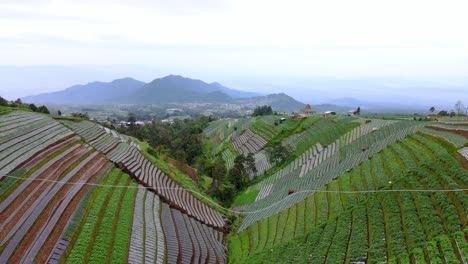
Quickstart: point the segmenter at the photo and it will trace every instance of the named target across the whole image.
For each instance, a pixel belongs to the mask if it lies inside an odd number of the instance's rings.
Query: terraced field
[[[467,168],[451,155],[452,150],[444,148],[436,139],[419,134],[413,134],[399,142],[392,144],[356,167],[327,184],[318,191],[308,196],[302,201],[278,213],[255,222],[246,229],[230,238],[229,246],[232,263],[269,263],[284,260],[299,263],[336,263],[363,262],[372,263],[389,261],[393,263],[417,263],[430,261],[434,263],[464,263],[468,255],[466,234],[468,233],[467,220],[468,197],[467,192],[436,191],[450,189],[454,190],[468,188]],[[398,190],[436,190],[434,191],[400,191]]]
[[[275,119],[273,119],[273,124],[267,119],[263,118],[261,119],[257,119],[257,121],[251,125],[249,129],[254,133],[258,135],[267,141],[268,141],[275,137],[278,133],[277,129],[276,131],[274,125]]]
[[[216,121],[204,132],[209,140],[220,140],[224,144],[217,154],[225,160],[229,169],[236,155],[254,154],[257,175],[267,172],[257,184],[249,187],[250,197],[238,208],[232,208],[239,218],[231,223],[224,214],[207,204],[206,199],[183,188],[147,158],[132,138],[87,121],[55,120],[46,115],[31,112],[5,111],[0,116],[0,263],[318,263],[466,263],[468,256],[468,142],[464,121],[438,122],[394,121],[345,117],[332,121],[318,116],[299,121],[293,119],[284,126],[275,124],[275,116]],[[286,164],[269,164],[268,150],[280,140],[295,153]]]
[[[67,121],[65,124],[73,129],[80,135],[86,139],[91,145],[104,154],[124,171],[130,175],[141,184],[157,193],[166,202],[204,223],[215,227],[222,228],[225,224],[224,216],[211,208],[196,198],[188,191],[180,187],[167,175],[156,167],[136,148],[124,143],[116,143],[113,137],[107,134],[98,126],[89,122],[84,122],[76,123]]]
[[[13,111],[0,116],[0,161],[2,172],[0,184],[0,263],[107,263],[140,263],[144,262],[161,263],[224,263],[227,259],[227,250],[223,243],[225,234],[225,218],[181,188],[155,167],[139,151],[138,145],[129,138],[89,122],[63,121],[69,128],[42,114]]]
[[[320,188],[340,175],[353,168],[382,150],[388,145],[394,143],[409,134],[414,133],[421,124],[417,122],[407,122],[405,121],[386,126],[378,130],[371,134],[367,134],[350,144],[333,153],[333,148],[328,148],[327,153],[331,150],[332,154],[327,154],[323,160],[315,167],[300,177],[300,173],[299,169],[284,173],[280,172],[266,179],[258,184],[257,187],[260,191],[261,199],[257,199],[254,203],[245,206],[239,209],[247,211],[256,211],[261,209],[261,211],[247,215],[240,226],[240,231],[257,221],[288,208],[304,199],[316,189]],[[290,190],[297,192],[295,195],[288,195]],[[262,189],[267,189],[267,195]]]
[[[246,156],[250,153],[255,153],[262,149],[267,143],[267,141],[258,135],[248,129],[241,135],[237,134],[237,131],[232,134],[232,144],[239,154],[242,155]]]

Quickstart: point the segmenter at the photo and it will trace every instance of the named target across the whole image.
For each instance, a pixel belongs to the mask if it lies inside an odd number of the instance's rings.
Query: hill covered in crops
[[[182,123],[166,124],[155,123],[145,128],[116,128],[79,118],[64,117],[2,107],[0,119],[0,263],[7,263],[110,263],[353,263],[466,263],[468,256],[468,147],[468,121],[464,117],[421,119],[403,117],[369,118],[358,116],[312,116],[308,117],[272,115],[205,120],[189,131]],[[159,136],[165,133],[191,133],[190,141],[201,142],[202,152],[189,159],[166,146],[184,146],[181,138],[163,137],[175,141],[155,146],[162,137],[150,137],[154,128]]]

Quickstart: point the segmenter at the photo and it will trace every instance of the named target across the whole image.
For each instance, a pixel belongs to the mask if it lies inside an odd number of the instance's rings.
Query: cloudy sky
[[[31,66],[46,65],[104,67],[108,65],[126,65],[127,75],[148,81],[160,76],[150,76],[151,68],[157,73],[187,74],[209,81],[223,81],[235,86],[241,86],[245,83],[257,83],[257,90],[279,89],[276,83],[315,78],[347,79],[390,78],[431,81],[438,84],[455,80],[465,80],[468,73],[468,17],[466,13],[468,2],[464,0],[394,0],[390,1],[372,0],[339,1],[335,0],[322,1],[212,0],[116,0],[112,1],[74,0],[0,0],[0,66]],[[139,73],[142,68],[146,68],[147,76]],[[103,81],[113,76],[103,75]]]

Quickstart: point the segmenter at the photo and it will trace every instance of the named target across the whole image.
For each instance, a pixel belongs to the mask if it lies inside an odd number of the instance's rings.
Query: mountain
[[[119,79],[108,83],[102,82],[94,82],[83,85],[76,85],[61,91],[30,96],[22,98],[23,102],[51,104],[152,104],[162,104],[173,103],[177,104],[194,103],[217,103],[240,104],[244,106],[254,107],[260,105],[270,105],[277,111],[296,112],[304,106],[304,104],[283,93],[279,94],[273,94],[262,96],[256,93],[237,90],[226,87],[216,82],[210,84],[200,80],[192,79],[176,75],[169,75],[164,77],[155,79],[149,83],[146,83],[129,78]]]
[[[233,98],[246,98],[258,96],[261,96],[261,94],[253,92],[239,91],[241,90],[232,89],[224,86],[216,82],[212,82],[211,85],[218,88],[219,90]]]
[[[271,105],[275,111],[294,112],[298,112],[305,107],[305,104],[298,101],[288,95],[284,93],[279,93],[277,94],[271,94],[264,96],[259,96],[248,98],[237,99],[236,102],[242,104],[250,106],[267,105]]]
[[[211,85],[200,80],[191,79],[176,75],[170,75],[165,77],[156,79],[142,87],[128,98],[126,102],[133,103],[155,104],[162,103],[182,103],[197,102],[212,103],[221,102],[223,103],[232,101],[232,98],[228,95],[219,90],[216,86]]]
[[[64,90],[60,91],[29,96],[22,98],[23,101],[30,103],[68,104],[94,104],[111,103],[122,102],[123,99],[136,91],[140,88],[145,85],[145,83],[131,78],[124,78],[122,79],[118,79],[111,82],[93,82],[83,85],[77,85],[67,88]]]

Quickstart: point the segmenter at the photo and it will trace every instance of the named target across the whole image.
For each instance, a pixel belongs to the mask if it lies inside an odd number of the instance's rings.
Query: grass
[[[5,178],[4,180],[0,182],[0,196],[2,196],[14,183],[20,179],[14,178]],[[22,168],[19,169],[14,171],[9,174],[10,175],[15,177],[19,177],[21,178],[26,174],[26,170]]]
[[[0,114],[5,114],[11,112],[13,109],[10,107],[4,106],[0,106]]]
[[[236,207],[251,203],[255,201],[255,199],[260,191],[257,189],[250,187],[252,188],[248,188],[245,192],[240,193],[238,196],[236,196],[232,204],[232,207]]]

